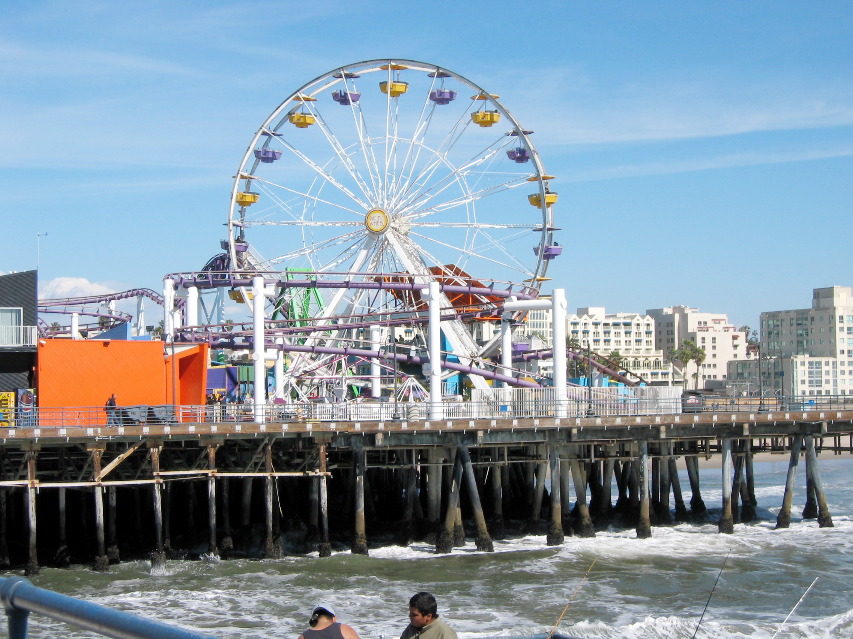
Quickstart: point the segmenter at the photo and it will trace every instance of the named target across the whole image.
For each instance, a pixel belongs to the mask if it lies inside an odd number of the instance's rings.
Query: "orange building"
[[[174,359],[170,351],[164,352],[164,343],[158,341],[94,340],[40,339],[37,346],[36,383],[39,409],[67,407],[102,407],[112,393],[116,393],[118,406],[149,405],[203,405],[205,401],[208,349],[206,344],[175,347]]]

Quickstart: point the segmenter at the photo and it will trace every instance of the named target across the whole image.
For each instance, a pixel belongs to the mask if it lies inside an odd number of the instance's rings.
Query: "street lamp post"
[[[759,388],[759,405],[758,409],[760,413],[765,410],[764,403],[764,384],[762,366],[762,356],[760,348],[760,344],[757,348],[758,356],[758,366]]]
[[[37,235],[37,261],[36,270],[38,270],[40,263],[40,239],[44,236],[48,236],[48,232],[38,232]]]

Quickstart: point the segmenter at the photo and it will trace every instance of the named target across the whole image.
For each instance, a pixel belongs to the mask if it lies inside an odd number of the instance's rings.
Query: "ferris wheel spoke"
[[[496,185],[477,191],[467,192],[456,198],[445,200],[441,202],[432,204],[431,206],[414,211],[410,210],[404,211],[405,218],[409,221],[420,219],[442,212],[474,203],[486,197],[520,186],[520,183],[515,185],[511,183],[504,183]]]
[[[330,247],[349,242],[354,239],[358,239],[364,235],[361,231],[356,231],[306,245],[277,257],[265,260],[265,263],[271,266],[288,262],[294,262],[301,258],[309,257]]]
[[[364,179],[358,170],[352,159],[338,139],[331,130],[319,109],[309,106],[309,110],[317,119],[317,123],[324,135],[328,143],[353,181],[357,184],[365,201],[369,201],[375,198],[375,186],[376,182],[371,172],[369,181]]]
[[[301,223],[305,221],[304,214],[305,204],[310,202],[315,206],[322,205],[357,216],[361,215],[359,211],[345,206],[336,202],[313,195],[308,192],[296,190],[292,188],[272,182],[257,179],[261,191],[272,199],[277,206],[276,211],[283,211],[291,214],[293,223]],[[295,207],[279,197],[278,193],[275,189],[289,193],[297,197],[297,201],[302,211],[298,212],[294,211]],[[260,210],[256,215],[250,216],[245,224],[259,224],[264,221],[260,219],[262,212],[268,212],[272,210],[269,208]]]
[[[512,265],[513,269],[523,270],[527,270],[523,265],[515,256],[505,249],[502,242],[489,237],[489,241],[481,245],[469,247],[463,247],[440,241],[434,237],[428,237],[424,235],[415,233],[410,234],[420,238],[428,243],[437,245],[451,249],[469,258],[475,257],[495,265],[506,267]],[[495,257],[490,256],[487,252],[497,250],[507,258],[506,262],[499,260]],[[425,252],[425,248],[421,245],[421,251]],[[504,241],[506,241],[513,238],[505,238]]]
[[[357,196],[354,192],[343,184],[321,166],[315,162],[307,155],[292,145],[286,140],[279,138],[275,138],[297,158],[314,171],[317,176],[321,178],[347,196],[363,208],[367,208],[366,201]],[[276,185],[280,188],[285,188],[280,185]],[[308,197],[304,193],[303,196]]]

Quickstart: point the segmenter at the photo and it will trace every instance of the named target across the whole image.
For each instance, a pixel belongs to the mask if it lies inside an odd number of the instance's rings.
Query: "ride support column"
[[[442,404],[440,334],[440,301],[441,297],[439,283],[435,281],[429,281],[428,310],[428,350],[430,362],[429,415],[429,420],[438,420],[442,418]]]
[[[266,404],[266,387],[265,348],[264,313],[265,301],[265,284],[263,276],[257,276],[252,278],[253,310],[253,352],[252,356],[254,372],[253,391],[253,414],[255,423],[265,423],[264,409]]]
[[[553,381],[555,389],[556,408],[555,415],[558,419],[567,417],[568,400],[566,370],[566,323],[567,305],[565,295],[565,289],[555,288],[552,295],[552,330],[553,340],[552,344],[553,356]]]

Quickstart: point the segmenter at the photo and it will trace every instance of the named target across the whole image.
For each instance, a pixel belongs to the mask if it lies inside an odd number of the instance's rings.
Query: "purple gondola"
[[[333,100],[344,106],[353,104],[358,102],[360,98],[360,93],[355,92],[339,91],[333,91],[332,96]]]
[[[527,352],[530,348],[530,343],[526,342],[517,342],[512,344],[512,351],[515,353],[522,353]]]
[[[266,148],[259,149],[255,149],[254,152],[255,157],[263,163],[271,163],[279,159],[280,159],[282,152],[278,150],[274,150]]]
[[[553,245],[546,245],[542,254],[543,260],[549,260],[553,259],[557,256],[561,255],[563,247],[557,244]],[[540,246],[536,246],[534,249],[534,254],[538,256],[540,255]]]
[[[448,104],[456,98],[457,92],[452,90],[444,89],[438,89],[430,92],[429,99],[436,103],[438,105],[444,105]]]
[[[527,149],[523,147],[520,147],[507,151],[507,157],[517,163],[525,163],[529,161],[530,157],[529,153]]]

